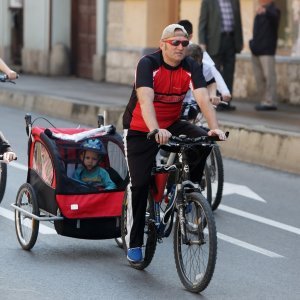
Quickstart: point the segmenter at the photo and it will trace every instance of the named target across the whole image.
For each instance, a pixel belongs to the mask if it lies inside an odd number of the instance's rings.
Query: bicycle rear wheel
[[[129,262],[132,267],[136,269],[141,270],[145,269],[151,262],[153,258],[156,248],[157,238],[157,234],[156,227],[153,221],[154,219],[154,213],[153,198],[149,193],[148,201],[145,218],[144,241],[142,248],[143,256],[143,261],[137,263]],[[127,221],[128,203],[128,199],[127,192],[125,192],[122,208],[121,227],[121,232],[123,244],[123,248],[127,256],[128,246],[126,242],[126,237],[129,239],[127,236]]]
[[[1,203],[5,193],[7,178],[7,164],[3,162],[0,162],[0,203]]]
[[[181,232],[180,219],[177,215],[174,230],[174,255],[177,272],[182,283],[186,289],[192,292],[198,293],[204,290],[208,285],[212,278],[215,267],[217,255],[217,236],[215,223],[212,211],[206,199],[199,193],[194,192],[187,195],[185,213],[185,225],[187,238],[184,244],[184,238]]]
[[[206,198],[209,204],[212,205],[212,187],[211,178],[210,169],[207,163],[206,162],[203,175],[200,186],[202,195]]]
[[[220,149],[218,146],[214,146],[216,147],[213,147],[211,152],[207,160],[207,164],[209,171],[210,175],[211,187],[211,206],[213,211],[217,209],[222,199],[223,192],[224,178],[224,170],[222,157]]]

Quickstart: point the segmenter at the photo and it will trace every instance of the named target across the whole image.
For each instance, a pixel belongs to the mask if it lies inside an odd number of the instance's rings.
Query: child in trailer
[[[115,183],[111,180],[109,175],[107,171],[99,166],[100,161],[101,163],[102,156],[106,154],[106,151],[102,142],[98,139],[88,139],[81,144],[81,148],[82,150],[80,154],[80,159],[82,163],[82,166],[80,166],[74,171],[73,178],[82,182],[87,183],[100,188],[101,189],[109,190],[116,189]]]

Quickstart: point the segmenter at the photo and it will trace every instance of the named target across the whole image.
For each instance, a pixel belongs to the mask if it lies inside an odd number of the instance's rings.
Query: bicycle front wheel
[[[213,211],[217,209],[222,199],[223,192],[224,178],[224,170],[222,157],[221,152],[219,147],[215,146],[216,147],[213,147],[211,152],[207,160],[207,164],[209,171],[210,175],[211,187],[211,206]]]
[[[24,183],[19,189],[16,199],[16,205],[27,212],[27,213],[22,212],[15,209],[15,227],[18,240],[21,246],[25,250],[29,250],[35,245],[37,238],[39,230],[39,221],[35,219],[28,214],[32,214],[38,216],[39,216],[39,209],[37,200],[35,192],[31,185],[28,183]]]
[[[154,219],[154,207],[153,205],[154,201],[152,197],[149,192],[147,207],[145,217],[144,242],[142,248],[143,256],[143,260],[138,263],[129,262],[132,267],[136,269],[141,270],[145,269],[151,262],[153,258],[156,249],[157,237],[157,232],[156,227],[153,221]],[[121,231],[123,248],[127,256],[128,243],[127,238],[129,240],[127,223],[128,219],[128,205],[129,205],[127,192],[125,192],[122,208],[121,227]]]
[[[212,211],[208,202],[200,193],[194,192],[187,195],[186,204],[184,208],[184,214],[185,218],[183,226],[185,226],[186,238],[182,235],[182,233],[179,216],[177,216],[174,229],[174,254],[177,272],[182,283],[186,289],[192,292],[198,293],[204,290],[208,285],[212,278],[215,268],[217,253],[217,236],[215,223]]]
[[[6,163],[2,162],[0,162],[0,204],[2,200],[5,192],[7,179],[7,167]]]

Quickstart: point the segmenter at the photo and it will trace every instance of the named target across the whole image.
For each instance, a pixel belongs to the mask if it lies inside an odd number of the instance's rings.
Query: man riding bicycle
[[[131,262],[139,262],[143,259],[141,249],[143,242],[146,206],[152,167],[158,150],[158,144],[165,144],[172,135],[186,134],[191,137],[195,137],[203,135],[216,135],[222,140],[226,139],[225,135],[218,127],[215,111],[210,101],[202,71],[202,66],[191,58],[186,56],[186,48],[189,44],[188,35],[184,27],[178,24],[171,24],[164,29],[160,42],[160,50],[152,54],[142,57],[137,66],[135,82],[132,94],[123,116],[125,153],[128,164],[130,176],[130,182],[127,190],[128,194],[127,229],[126,242],[128,250],[127,257]],[[183,100],[187,92],[191,87],[193,94],[211,129],[208,133],[204,130],[186,121],[180,120],[181,109]],[[201,181],[206,158],[211,150],[206,148],[198,151],[195,158],[195,153],[191,153],[190,161],[198,161],[191,171],[191,177],[193,181]],[[146,136],[148,131],[158,130],[154,140],[147,140]]]

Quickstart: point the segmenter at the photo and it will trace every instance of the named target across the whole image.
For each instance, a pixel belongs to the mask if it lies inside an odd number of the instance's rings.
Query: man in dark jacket
[[[279,23],[280,19],[280,11],[275,5],[273,0],[259,0],[259,6],[257,9],[254,21],[253,33],[253,37],[249,44],[252,54],[252,61],[254,74],[257,84],[257,89],[261,102],[260,104],[255,106],[256,110],[262,111],[277,110],[276,95],[276,81],[275,60],[275,56],[277,44]]]
[[[243,45],[242,25],[240,10],[240,0],[202,0],[199,24],[199,42],[202,49],[206,50],[213,60],[217,68],[221,73],[232,96],[235,65],[235,54],[241,52]],[[232,110],[236,108],[231,105],[225,106],[219,105],[217,110]]]

